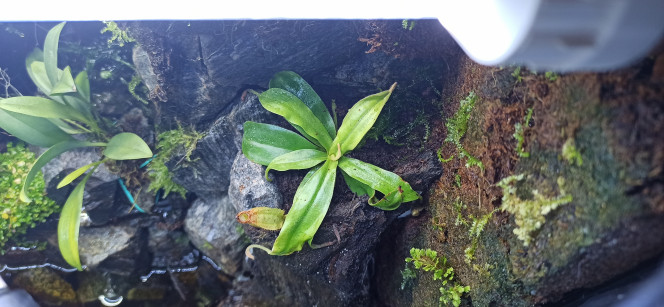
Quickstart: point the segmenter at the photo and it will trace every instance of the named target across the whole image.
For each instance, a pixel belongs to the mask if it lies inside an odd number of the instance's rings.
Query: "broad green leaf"
[[[44,50],[43,52],[45,68],[50,84],[54,85],[58,83],[60,75],[57,66],[58,58],[58,50],[59,36],[66,22],[63,22],[53,27],[49,32],[48,32],[44,42]]]
[[[334,122],[329,112],[321,99],[309,84],[300,76],[294,72],[290,71],[283,71],[278,73],[270,80],[269,85],[270,88],[281,88],[291,93],[296,96],[306,105],[311,109],[313,113],[321,122],[326,129],[331,138],[335,138],[336,134],[336,130]]]
[[[279,230],[283,225],[285,218],[284,210],[275,208],[263,207],[257,207],[247,210],[241,212],[236,215],[236,219],[239,223],[246,224],[268,230]]]
[[[291,124],[302,129],[307,135],[315,139],[325,148],[329,148],[332,143],[332,139],[323,125],[308,107],[296,96],[285,90],[277,88],[271,88],[258,96],[263,107],[269,111],[282,116]]]
[[[71,69],[68,65],[64,70],[60,71],[58,69],[58,73],[60,76],[58,82],[54,84],[50,94],[48,95],[59,95],[68,93],[72,93],[76,92],[76,85],[71,73]]]
[[[339,167],[350,176],[359,181],[384,194],[387,201],[385,204],[389,205],[387,210],[397,209],[392,202],[401,198],[403,202],[408,202],[420,198],[419,194],[412,189],[410,185],[394,173],[384,170],[374,165],[355,159],[347,157],[342,157],[339,161]],[[377,204],[381,202],[374,199],[370,203]],[[386,209],[384,206],[380,209]]]
[[[348,112],[341,125],[335,140],[329,148],[327,146],[328,154],[335,154],[337,151],[337,144],[340,144],[342,155],[354,149],[373,125],[378,117],[383,107],[389,98],[397,83],[394,83],[389,90],[365,97],[354,105]]]
[[[58,225],[58,244],[61,254],[66,262],[81,271],[82,267],[79,256],[78,244],[80,220],[83,199],[85,186],[90,176],[95,171],[93,170],[75,187],[68,197],[62,209]]]
[[[87,170],[100,164],[101,164],[102,161],[97,161],[99,162],[94,162],[83,166],[77,169],[66,176],[58,183],[57,188],[58,189],[59,189],[69,184],[85,173]]]
[[[298,134],[289,130],[277,126],[266,124],[248,121],[244,123],[244,131],[242,143],[242,152],[250,161],[266,166],[277,157],[292,151],[304,149],[316,149],[317,147]]]
[[[52,85],[47,75],[45,65],[43,61],[44,58],[43,53],[40,49],[36,48],[27,56],[26,61],[26,68],[29,75],[34,84],[45,94],[50,94]]]
[[[0,127],[9,133],[22,140],[30,144],[42,147],[49,147],[61,142],[73,140],[69,135],[61,130],[47,119],[17,113],[0,109]]]
[[[375,190],[350,176],[344,171],[342,169],[342,174],[347,185],[352,192],[358,196],[368,195],[371,197],[375,194]]]
[[[75,80],[75,84],[79,94],[84,101],[89,104],[90,102],[90,85],[88,75],[86,71],[82,71],[76,76]]]
[[[268,172],[272,169],[280,171],[283,171],[299,169],[307,169],[319,164],[327,159],[327,155],[322,151],[315,149],[302,149],[300,150],[292,151],[277,157],[270,162],[265,171],[265,178],[269,181]]]
[[[32,96],[18,96],[0,100],[0,108],[10,111],[27,115],[45,118],[55,118],[75,120],[80,122],[87,123],[88,119],[81,113],[70,106],[64,105],[47,98]]]
[[[105,146],[105,143],[100,143],[77,141],[66,141],[54,145],[45,151],[34,163],[26,177],[20,194],[20,199],[25,202],[29,202],[31,201],[27,194],[27,189],[35,177],[44,165],[45,165],[54,158],[62,153],[76,148],[87,147],[94,147]]]
[[[311,243],[313,237],[323,220],[329,207],[333,193],[336,176],[337,161],[327,160],[321,167],[314,171],[311,171],[309,176],[302,181],[295,194],[293,204],[287,215],[283,226],[273,246],[271,255],[287,255],[300,250],[305,241]]]
[[[127,160],[149,158],[154,155],[148,145],[137,135],[133,133],[120,133],[111,138],[106,147],[103,153],[106,157],[116,160]]]

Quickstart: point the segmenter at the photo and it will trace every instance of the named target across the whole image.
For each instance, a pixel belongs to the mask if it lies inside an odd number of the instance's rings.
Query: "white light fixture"
[[[378,1],[313,1],[293,0],[271,1],[212,1],[206,0],[164,1],[117,0],[101,2],[86,0],[58,0],[26,1],[7,1],[0,12],[0,21],[159,20],[217,20],[240,19],[406,19],[437,18],[473,60],[486,65],[524,65],[536,70],[574,71],[585,70],[609,70],[629,64],[645,54],[659,41],[664,30],[664,0],[451,0],[429,1],[422,0]]]

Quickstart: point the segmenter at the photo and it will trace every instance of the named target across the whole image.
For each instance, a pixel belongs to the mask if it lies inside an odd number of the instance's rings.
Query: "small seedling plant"
[[[85,174],[84,178],[79,182],[68,197],[62,209],[58,226],[58,245],[63,258],[72,266],[82,270],[78,249],[78,237],[85,184],[98,166],[109,160],[127,160],[149,158],[153,156],[151,149],[140,137],[132,133],[120,133],[111,137],[97,124],[98,120],[91,107],[89,79],[86,72],[82,70],[74,79],[69,66],[62,69],[58,69],[58,46],[60,33],[66,23],[59,23],[48,32],[44,44],[44,50],[36,49],[26,58],[26,68],[31,79],[45,96],[20,96],[0,99],[0,127],[20,139],[30,144],[48,148],[35,162],[23,181],[23,186],[20,192],[20,198],[27,206],[32,201],[27,191],[31,183],[44,165],[62,153],[79,148],[90,147],[103,147],[104,159],[83,166],[68,175],[58,184],[58,188],[68,185],[81,176]]]
[[[323,220],[331,203],[338,167],[351,191],[358,195],[369,195],[369,205],[385,210],[396,210],[401,203],[413,201],[421,197],[406,182],[396,174],[345,155],[355,149],[372,126],[395,88],[396,83],[388,90],[363,98],[351,108],[337,131],[332,117],[320,98],[308,83],[292,71],[283,71],[275,75],[269,83],[269,89],[257,95],[262,106],[269,111],[284,117],[300,134],[274,125],[248,121],[244,125],[242,152],[249,160],[267,167],[265,173],[266,180],[270,170],[282,171],[312,168],[306,175],[296,191],[291,209],[286,216],[281,209],[258,207],[237,214],[237,221],[270,230],[281,230],[271,249],[255,244],[248,247],[247,256],[254,247],[260,248],[272,255],[287,255],[301,250],[305,241],[311,246],[313,237]]]

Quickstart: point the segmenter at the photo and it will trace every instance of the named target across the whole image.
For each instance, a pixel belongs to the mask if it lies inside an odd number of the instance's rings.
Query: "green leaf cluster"
[[[57,187],[65,186],[92,169],[77,185],[67,199],[61,213],[58,228],[58,242],[62,256],[72,266],[82,270],[78,252],[78,233],[84,188],[87,181],[99,165],[108,159],[115,160],[132,160],[152,157],[152,151],[140,137],[132,133],[120,133],[109,138],[104,130],[98,126],[97,119],[92,110],[90,100],[90,86],[87,74],[84,70],[73,78],[70,67],[58,68],[58,52],[59,36],[65,24],[64,22],[52,28],[47,34],[44,44],[44,50],[35,49],[26,60],[26,69],[33,82],[46,97],[30,96],[22,96],[0,99],[0,127],[23,141],[38,146],[48,148],[33,164],[23,180],[23,186],[19,194],[20,200],[28,204],[33,201],[27,190],[43,166],[62,153],[82,147],[104,147],[103,153],[105,159],[81,167],[64,178]],[[73,135],[84,135],[75,139]],[[80,141],[84,137],[91,141]]]
[[[410,253],[411,256],[405,259],[406,263],[412,263],[415,269],[422,270],[426,272],[433,272],[433,280],[441,280],[442,285],[439,289],[441,295],[439,299],[439,305],[453,306],[457,307],[460,305],[463,294],[470,292],[470,287],[461,285],[454,280],[454,269],[450,266],[448,266],[446,257],[443,256],[439,257],[436,251],[429,249],[425,249],[411,248]]]
[[[468,265],[475,259],[474,255],[478,245],[480,237],[486,225],[492,216],[495,210],[486,214],[479,218],[471,214],[471,221],[469,231],[469,235],[471,239],[471,246],[467,247],[464,251],[465,255],[465,261]]]
[[[517,66],[514,70],[511,75],[516,79],[516,83],[518,83],[522,82],[523,78],[521,74],[521,67],[519,66]]]
[[[117,46],[122,47],[127,43],[135,42],[135,39],[129,36],[127,32],[119,28],[116,22],[112,21],[103,21],[106,27],[102,29],[100,33],[103,34],[107,32],[111,32],[111,36],[108,40],[107,43],[110,48],[113,45],[119,45]]]
[[[562,205],[569,203],[573,200],[573,196],[565,193],[561,186],[561,195],[550,198],[541,194],[536,190],[532,190],[532,199],[523,199],[517,195],[517,183],[525,179],[525,174],[520,174],[504,178],[495,185],[502,188],[503,192],[501,211],[507,211],[514,215],[517,226],[513,231],[524,244],[524,246],[528,246],[532,240],[531,234],[541,228],[545,222],[545,215]],[[559,182],[559,186],[563,181],[561,176]]]
[[[562,151],[562,156],[566,161],[572,165],[576,164],[579,167],[583,165],[583,159],[581,154],[576,147],[574,138],[570,138],[563,144]]]
[[[187,191],[185,188],[172,181],[172,174],[166,165],[175,155],[182,154],[182,160],[178,161],[178,166],[183,162],[191,162],[191,155],[195,149],[198,141],[205,135],[196,131],[192,128],[188,130],[179,125],[178,128],[160,133],[157,137],[157,148],[159,153],[154,158],[148,165],[148,173],[150,180],[149,191],[154,191],[163,190],[163,198],[167,197],[171,192],[177,193],[184,198]]]
[[[515,125],[515,131],[513,136],[517,141],[516,149],[517,153],[520,157],[527,158],[531,155],[529,152],[524,151],[523,147],[525,130],[524,125],[527,127],[532,117],[533,109],[529,107],[527,114],[524,118],[523,124],[518,121]]]
[[[408,31],[412,31],[414,27],[416,22],[413,20],[403,19],[402,22],[402,28],[408,30]]]
[[[305,241],[311,246],[313,237],[323,220],[330,204],[337,175],[337,167],[341,169],[345,182],[354,193],[369,196],[369,204],[384,210],[395,210],[401,203],[415,200],[421,197],[406,182],[397,175],[370,164],[345,156],[349,152],[355,149],[373,125],[394,89],[396,84],[388,90],[363,98],[351,108],[337,131],[332,117],[320,98],[306,81],[294,72],[284,71],[276,74],[270,81],[268,90],[257,95],[262,106],[269,111],[284,117],[300,134],[277,126],[253,122],[245,122],[242,146],[242,152],[250,161],[267,166],[266,179],[270,170],[277,170],[281,171],[312,168],[307,174],[296,191],[291,209],[286,216],[278,237],[269,253],[273,255],[287,255],[300,250]]]
[[[546,73],[545,71],[545,78],[550,81],[553,82],[554,82],[558,79],[559,75],[556,73],[551,71],[547,71]]]
[[[27,189],[27,195],[34,201],[30,205],[21,201],[19,197],[21,191],[24,178],[30,170],[30,166],[35,160],[35,155],[22,144],[13,145],[12,143],[8,143],[6,152],[0,154],[0,250],[3,250],[8,240],[17,235],[23,234],[29,227],[34,227],[36,223],[42,222],[59,208],[57,204],[45,195],[45,183],[41,171],[37,174],[31,184]]]
[[[462,225],[468,227],[468,233],[471,240],[471,245],[464,250],[465,256],[465,261],[468,265],[473,261],[475,252],[479,243],[479,239],[486,225],[492,216],[495,210],[480,217],[479,218],[473,215],[470,215],[470,221],[463,216],[462,211],[468,207],[457,197],[453,205],[457,216],[455,222],[455,226]]]
[[[483,162],[473,156],[464,149],[461,143],[461,139],[467,131],[469,118],[473,108],[478,99],[477,95],[473,92],[470,92],[466,98],[460,101],[460,105],[458,110],[452,117],[448,119],[445,125],[447,129],[447,136],[444,141],[444,143],[451,143],[455,145],[457,149],[459,158],[466,158],[466,167],[478,166],[483,172],[484,170]],[[447,159],[443,159],[439,152],[438,157],[442,162],[446,162],[450,161],[452,157]]]

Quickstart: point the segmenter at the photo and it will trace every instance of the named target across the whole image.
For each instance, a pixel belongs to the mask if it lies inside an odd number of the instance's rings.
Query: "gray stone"
[[[85,165],[102,160],[102,157],[96,148],[81,148],[63,153],[52,160],[43,167],[42,170],[47,187],[50,181],[64,170],[69,169],[73,170]],[[94,173],[92,177],[105,182],[116,180],[119,177],[109,171],[104,164],[101,164]],[[41,148],[39,154],[43,153],[48,148]]]
[[[265,180],[264,175],[264,167],[249,160],[241,153],[238,153],[234,161],[230,176],[229,197],[236,213],[256,207],[262,207],[281,208],[283,205],[283,200],[276,184]]]
[[[185,187],[188,191],[196,193],[199,197],[217,199],[225,195],[229,184],[229,174],[236,155],[241,149],[241,143],[244,122],[248,121],[267,122],[274,122],[274,116],[263,108],[255,95],[247,94],[244,100],[238,102],[228,114],[218,118],[197,145],[191,156],[191,162],[187,162],[185,166],[176,164],[182,160],[182,156],[175,156],[167,165],[173,174],[173,181]]]
[[[154,72],[150,58],[146,51],[142,48],[140,44],[136,44],[132,51],[132,60],[135,66],[136,70],[139,74],[142,81],[148,89],[151,94],[156,92],[158,89],[158,82],[156,74]]]
[[[216,262],[226,274],[235,275],[241,266],[244,249],[247,244],[246,240],[242,237],[243,233],[235,219],[235,211],[231,205],[228,196],[213,200],[200,198],[195,201],[189,210],[185,222],[185,231],[193,244],[207,256]]]
[[[137,236],[139,229],[133,225],[116,225],[97,228],[81,228],[79,236],[79,252],[82,264],[91,267],[96,267],[105,260],[114,255],[130,247],[133,239]]]

